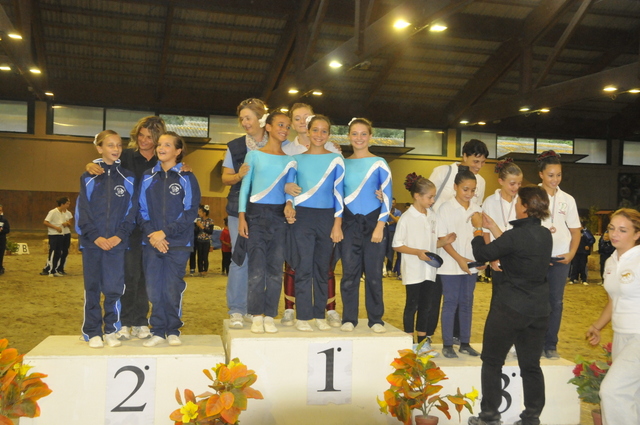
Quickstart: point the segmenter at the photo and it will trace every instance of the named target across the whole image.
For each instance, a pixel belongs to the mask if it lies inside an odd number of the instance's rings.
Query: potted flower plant
[[[206,369],[202,372],[214,383],[208,386],[213,389],[213,393],[209,391],[197,396],[189,389],[184,389],[184,405],[180,395],[180,391],[176,388],[176,399],[182,407],[171,413],[170,418],[177,425],[189,424],[208,425],[237,424],[240,413],[247,408],[247,402],[248,398],[259,399],[264,399],[259,390],[250,387],[257,381],[257,376],[253,370],[248,370],[246,366],[240,362],[238,358],[234,358],[228,365],[220,363],[213,369],[215,376],[215,380],[210,371]]]
[[[8,348],[8,339],[0,339],[0,425],[12,425],[21,417],[38,417],[41,411],[36,401],[50,394],[52,390],[41,380],[48,375],[38,373],[29,373],[31,367],[23,363],[24,355],[20,355],[15,348]]]
[[[578,355],[575,360],[576,365],[573,371],[574,377],[567,382],[576,385],[576,389],[581,400],[588,403],[594,404],[599,406],[600,402],[599,390],[602,382],[611,364],[611,356],[612,342],[601,346],[606,360],[585,360],[582,356]],[[596,408],[592,412],[594,424],[602,424],[600,409]]]
[[[384,400],[377,399],[381,412],[390,414],[406,425],[410,425],[412,421],[412,411],[417,408],[422,412],[422,416],[416,416],[416,424],[437,424],[439,418],[428,415],[434,406],[450,420],[449,402],[453,404],[460,418],[460,413],[465,406],[472,414],[472,408],[470,402],[473,404],[479,393],[473,387],[470,393],[463,394],[458,387],[456,394],[439,395],[442,385],[437,385],[440,381],[448,379],[443,371],[431,360],[432,356],[425,354],[419,354],[422,347],[418,346],[415,351],[409,349],[399,350],[400,357],[395,358],[391,365],[396,370],[386,378],[391,387],[384,394]]]

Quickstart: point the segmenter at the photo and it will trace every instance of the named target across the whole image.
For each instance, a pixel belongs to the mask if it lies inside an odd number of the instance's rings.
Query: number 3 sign
[[[107,368],[107,384],[105,424],[112,425],[154,425],[156,365],[156,358],[109,358]]]

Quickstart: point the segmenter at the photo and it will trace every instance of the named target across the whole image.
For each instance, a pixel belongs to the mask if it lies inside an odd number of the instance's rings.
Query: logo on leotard
[[[559,202],[558,207],[558,213],[562,215],[566,215],[567,214],[568,204],[564,202]]]
[[[171,195],[179,195],[182,188],[180,184],[176,183],[174,183],[169,186],[169,191]]]
[[[124,197],[126,191],[125,187],[121,185],[118,185],[114,187],[114,189],[115,195],[119,197]]]
[[[621,272],[620,278],[620,282],[624,284],[632,282],[635,278],[634,272],[630,270],[626,270]]]

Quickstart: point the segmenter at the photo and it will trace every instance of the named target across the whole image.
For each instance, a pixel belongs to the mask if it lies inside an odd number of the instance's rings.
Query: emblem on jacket
[[[633,271],[629,270],[625,270],[623,271],[622,271],[620,276],[620,280],[623,284],[632,282],[635,278]]]
[[[176,183],[174,183],[169,186],[169,191],[171,195],[179,195],[181,191],[182,188],[180,184]]]
[[[118,185],[114,187],[114,189],[115,195],[119,197],[124,197],[126,192],[126,191],[125,187],[121,185]]]

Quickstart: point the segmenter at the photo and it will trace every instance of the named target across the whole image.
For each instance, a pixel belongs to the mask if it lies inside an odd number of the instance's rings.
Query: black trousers
[[[346,207],[343,216],[343,230],[344,238],[341,244],[341,254],[343,273],[341,284],[341,293],[343,304],[343,323],[351,322],[356,327],[358,323],[359,293],[360,279],[364,271],[365,275],[365,303],[367,311],[369,328],[375,324],[384,324],[382,317],[384,313],[382,282],[382,267],[386,250],[386,227],[385,236],[379,244],[371,242],[372,235],[378,220],[380,209],[375,210],[365,216],[360,214],[354,215]]]
[[[133,326],[148,326],[149,301],[146,288],[146,282],[143,265],[142,230],[137,226],[129,237],[129,249],[125,251],[125,291],[121,299],[122,310],[121,317],[122,326],[132,327]]]
[[[203,241],[201,240],[196,240],[195,245],[195,250],[193,251],[197,253],[197,264],[198,272],[208,272],[209,264],[209,258],[210,240],[208,239]]]
[[[539,417],[545,404],[545,389],[544,378],[540,365],[540,358],[544,344],[544,339],[548,323],[548,316],[542,317],[531,317],[525,316],[499,302],[494,302],[491,306],[485,325],[483,341],[481,378],[482,390],[481,412],[478,416],[485,421],[495,421],[500,419],[499,409],[502,399],[502,368],[511,346],[515,344],[523,385],[524,404],[525,408],[521,415],[522,425],[540,425]]]
[[[7,236],[4,235],[0,236],[0,271],[4,269],[3,265],[3,261],[6,249],[6,237]]]
[[[226,273],[228,276],[231,260],[232,254],[233,253],[229,252],[222,251],[222,256],[221,273]]]
[[[57,269],[58,272],[64,272],[65,270],[66,260],[68,256],[70,246],[71,242],[71,235],[70,233],[68,234],[64,234],[63,237],[63,243],[62,248],[61,255]]]
[[[413,334],[414,330],[420,332],[424,332],[431,336],[435,330],[435,326],[433,326],[432,333],[428,333],[430,315],[434,309],[437,318],[440,304],[441,290],[438,294],[436,282],[427,280],[420,283],[405,285],[406,293],[406,299],[403,317],[403,326],[406,333]]]
[[[49,251],[45,268],[43,270],[44,273],[53,274],[63,270],[59,269],[65,240],[65,235],[58,234],[56,235],[48,235],[49,243]]]

